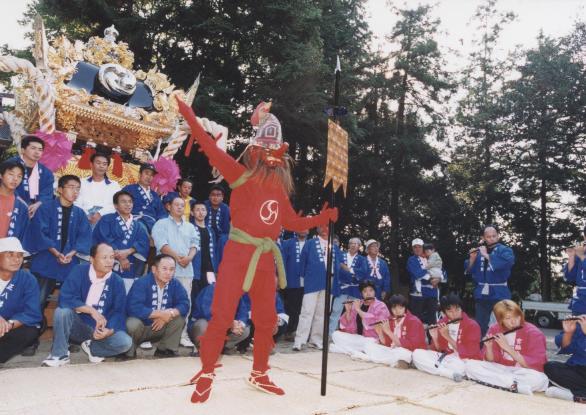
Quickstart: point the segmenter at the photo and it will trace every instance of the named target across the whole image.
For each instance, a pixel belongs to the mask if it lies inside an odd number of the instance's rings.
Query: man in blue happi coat
[[[39,302],[39,289],[35,278],[29,271],[21,269],[24,251],[19,240],[14,237],[0,238],[0,363],[4,363],[36,342],[39,335],[39,330],[42,318]]]
[[[496,303],[504,299],[511,299],[511,294],[507,283],[511,274],[511,270],[515,262],[515,257],[512,249],[500,243],[500,235],[495,225],[488,225],[483,229],[481,242],[478,248],[471,249],[469,259],[465,261],[465,270],[472,278],[475,284],[474,292],[475,304],[475,318],[481,328],[482,337],[487,332],[493,308]]]
[[[65,175],[58,180],[58,198],[44,203],[37,211],[28,228],[24,244],[26,248],[33,256],[31,264],[31,270],[38,279],[40,290],[40,297],[41,309],[45,308],[47,299],[58,283],[62,283],[73,267],[79,263],[78,256],[87,258],[91,247],[91,228],[85,212],[74,204],[80,191],[80,180],[77,176]]]
[[[283,261],[285,266],[287,282],[287,287],[282,291],[284,306],[286,313],[289,317],[286,336],[289,340],[293,340],[299,319],[304,292],[304,288],[301,282],[301,253],[307,240],[308,230],[298,232],[292,238],[282,241],[281,246]]]
[[[225,189],[220,185],[213,185],[209,194],[209,199],[205,201],[206,209],[207,207],[206,225],[212,228],[216,234],[216,238],[219,238],[223,235],[228,235],[230,231],[230,221],[231,219],[229,206],[223,202],[225,195]]]
[[[134,202],[132,212],[135,218],[146,227],[149,235],[156,221],[168,215],[168,213],[164,208],[163,204],[159,195],[150,187],[153,179],[157,173],[153,164],[141,164],[139,171],[139,178],[137,183],[127,185],[123,189],[131,194]]]
[[[124,280],[125,288],[129,291],[135,279],[142,275],[150,247],[150,242],[146,229],[135,220],[132,214],[133,199],[131,194],[123,190],[115,193],[113,197],[113,201],[116,212],[104,215],[93,230],[93,245],[104,242],[112,246],[115,252],[115,271],[119,273]]]
[[[196,247],[196,254],[192,260],[193,270],[193,281],[191,294],[191,298],[196,298],[200,291],[208,285],[215,282],[219,263],[217,250],[218,242],[214,231],[211,226],[206,225],[207,208],[204,202],[198,201],[193,201],[191,210],[192,214],[192,222],[198,236],[199,246]]]
[[[126,355],[132,358],[136,356],[136,346],[144,342],[158,342],[155,352],[156,357],[177,357],[181,335],[190,306],[188,294],[183,287],[174,277],[176,265],[175,259],[169,255],[160,254],[155,257],[150,273],[139,279],[134,283],[127,297],[127,310],[128,318],[126,322],[128,334],[133,338],[133,345]]]
[[[24,175],[22,181],[16,190],[16,194],[23,199],[28,206],[29,217],[33,216],[42,203],[53,199],[54,193],[54,175],[48,168],[39,162],[42,156],[45,145],[44,141],[40,138],[34,135],[25,135],[22,139],[20,144],[21,152],[20,156],[13,157],[8,161],[15,161],[22,165],[24,169]]]
[[[212,315],[212,305],[215,289],[215,282],[205,287],[198,295],[193,304],[191,317],[188,326],[188,332],[195,346],[194,353],[199,345],[199,338],[205,334],[207,327]],[[236,311],[232,325],[228,331],[224,348],[224,353],[229,354],[233,353],[236,349],[237,345],[246,339],[250,333],[250,300],[248,300],[247,295],[242,295]]]
[[[126,332],[126,294],[124,284],[121,277],[113,271],[115,256],[114,249],[105,242],[92,246],[90,253],[90,264],[79,264],[71,270],[61,289],[58,305],[54,315],[53,330],[53,343],[49,357],[42,362],[44,366],[57,367],[69,364],[69,342],[81,343],[82,350],[87,354],[90,362],[99,364],[106,357],[119,355],[127,352],[132,347],[132,340]]]

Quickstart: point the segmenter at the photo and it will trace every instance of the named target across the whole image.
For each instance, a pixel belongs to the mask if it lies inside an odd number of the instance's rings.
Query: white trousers
[[[317,292],[307,293],[303,295],[302,305],[295,337],[294,346],[300,346],[309,342],[321,347],[323,340],[324,309],[325,299],[325,289]]]
[[[356,353],[364,353],[367,345],[376,343],[375,338],[367,337],[357,334],[353,334],[340,331],[335,331],[332,335],[333,346],[332,344],[329,350],[334,353],[340,353],[347,354],[352,356]]]
[[[546,390],[548,386],[548,378],[544,373],[531,369],[516,367],[505,366],[494,362],[473,360],[466,360],[466,374],[469,379],[476,380],[500,387],[509,388],[515,383],[528,387],[534,392],[541,392]]]
[[[385,364],[394,368],[399,361],[404,361],[411,364],[413,352],[408,349],[401,347],[392,348],[376,343],[371,343],[366,345],[365,350],[365,354],[370,362]]]
[[[442,353],[430,350],[418,349],[412,352],[412,360],[417,369],[433,375],[437,375],[451,379],[453,379],[455,373],[463,376],[465,372],[466,366],[465,362],[454,353],[447,355],[439,363],[439,359]]]
[[[188,337],[187,331],[188,321],[190,315],[191,305],[191,294],[193,279],[193,277],[175,277],[181,284],[184,288],[186,290],[189,301],[189,310],[185,318],[186,322],[182,332],[182,338],[187,339]]]

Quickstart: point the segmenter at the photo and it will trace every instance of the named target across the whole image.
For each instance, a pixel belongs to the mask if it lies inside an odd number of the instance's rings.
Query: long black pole
[[[326,286],[324,310],[323,344],[322,353],[321,391],[321,396],[325,396],[327,387],[327,374],[329,343],[329,326],[331,310],[330,300],[332,283],[333,271],[332,266],[333,260],[334,238],[334,223],[329,220],[328,227],[328,248],[326,278]],[[339,57],[337,57],[337,64],[335,72],[334,105],[332,116],[333,120],[337,122],[337,113],[339,104],[340,86],[340,77],[341,71]],[[335,197],[334,184],[332,180],[331,186],[330,203],[331,208],[335,208]]]

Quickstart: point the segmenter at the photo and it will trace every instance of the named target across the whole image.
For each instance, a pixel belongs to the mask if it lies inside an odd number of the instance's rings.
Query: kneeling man
[[[389,319],[390,315],[389,311],[385,303],[376,299],[376,290],[374,282],[370,281],[363,281],[359,287],[363,299],[344,303],[345,311],[340,320],[340,330],[335,331],[332,335],[333,344],[330,348],[330,351],[336,353],[343,353],[360,357],[360,353],[363,353],[367,344],[376,343],[379,337],[374,327],[376,322]]]
[[[24,251],[19,240],[15,237],[0,238],[0,363],[4,363],[14,356],[21,353],[24,349],[36,342],[39,335],[39,329],[42,319],[39,301],[39,290],[37,282],[30,272],[21,268],[23,261]]]
[[[127,302],[127,316],[126,327],[133,340],[133,345],[126,355],[132,358],[136,356],[136,347],[143,342],[158,342],[155,357],[173,357],[178,356],[178,349],[182,331],[185,324],[185,318],[189,310],[189,298],[181,283],[174,278],[176,263],[174,258],[166,254],[160,254],[155,257],[150,273],[135,281],[128,295]]]
[[[197,354],[197,348],[200,344],[200,338],[207,332],[208,324],[212,317],[212,303],[214,296],[216,283],[212,283],[204,288],[199,294],[196,299],[193,307],[192,314],[188,327],[188,332],[194,344],[194,354]],[[239,344],[245,341],[250,334],[250,317],[251,304],[247,294],[243,294],[239,301],[231,327],[227,331],[223,351],[224,354],[233,354]]]
[[[132,340],[125,331],[126,314],[125,309],[126,296],[124,283],[121,277],[112,271],[115,259],[114,249],[104,242],[90,248],[90,264],[81,264],[72,269],[61,289],[58,306],[55,311],[53,331],[54,335],[51,353],[43,362],[44,366],[58,367],[70,363],[68,347],[70,341],[81,343],[82,350],[88,355],[90,363],[99,363],[106,357],[114,356],[127,352],[132,345]]]

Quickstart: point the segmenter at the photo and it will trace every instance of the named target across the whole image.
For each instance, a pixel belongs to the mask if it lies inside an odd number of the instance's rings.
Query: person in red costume
[[[243,165],[217,147],[215,142],[200,125],[192,109],[178,99],[181,113],[191,128],[192,138],[197,141],[212,166],[218,169],[232,189],[231,200],[232,221],[230,234],[219,270],[212,307],[212,318],[205,334],[200,340],[200,354],[202,369],[190,381],[196,385],[191,398],[192,403],[203,403],[209,399],[215,374],[216,363],[222,350],[227,329],[231,326],[238,302],[244,291],[248,292],[251,300],[252,318],[255,328],[255,336],[253,368],[247,382],[254,387],[270,394],[283,395],[284,391],[272,382],[267,374],[269,355],[274,346],[273,331],[278,321],[275,309],[275,261],[277,266],[280,287],[285,289],[286,283],[283,263],[279,249],[275,242],[282,228],[292,231],[302,231],[337,220],[338,209],[324,207],[320,214],[313,217],[299,217],[289,202],[289,196],[293,190],[293,180],[291,174],[291,159],[287,153],[288,145],[282,142],[280,123],[274,115],[269,113],[270,104],[260,103],[251,119],[252,126],[258,126],[256,135],[243,153]]]

